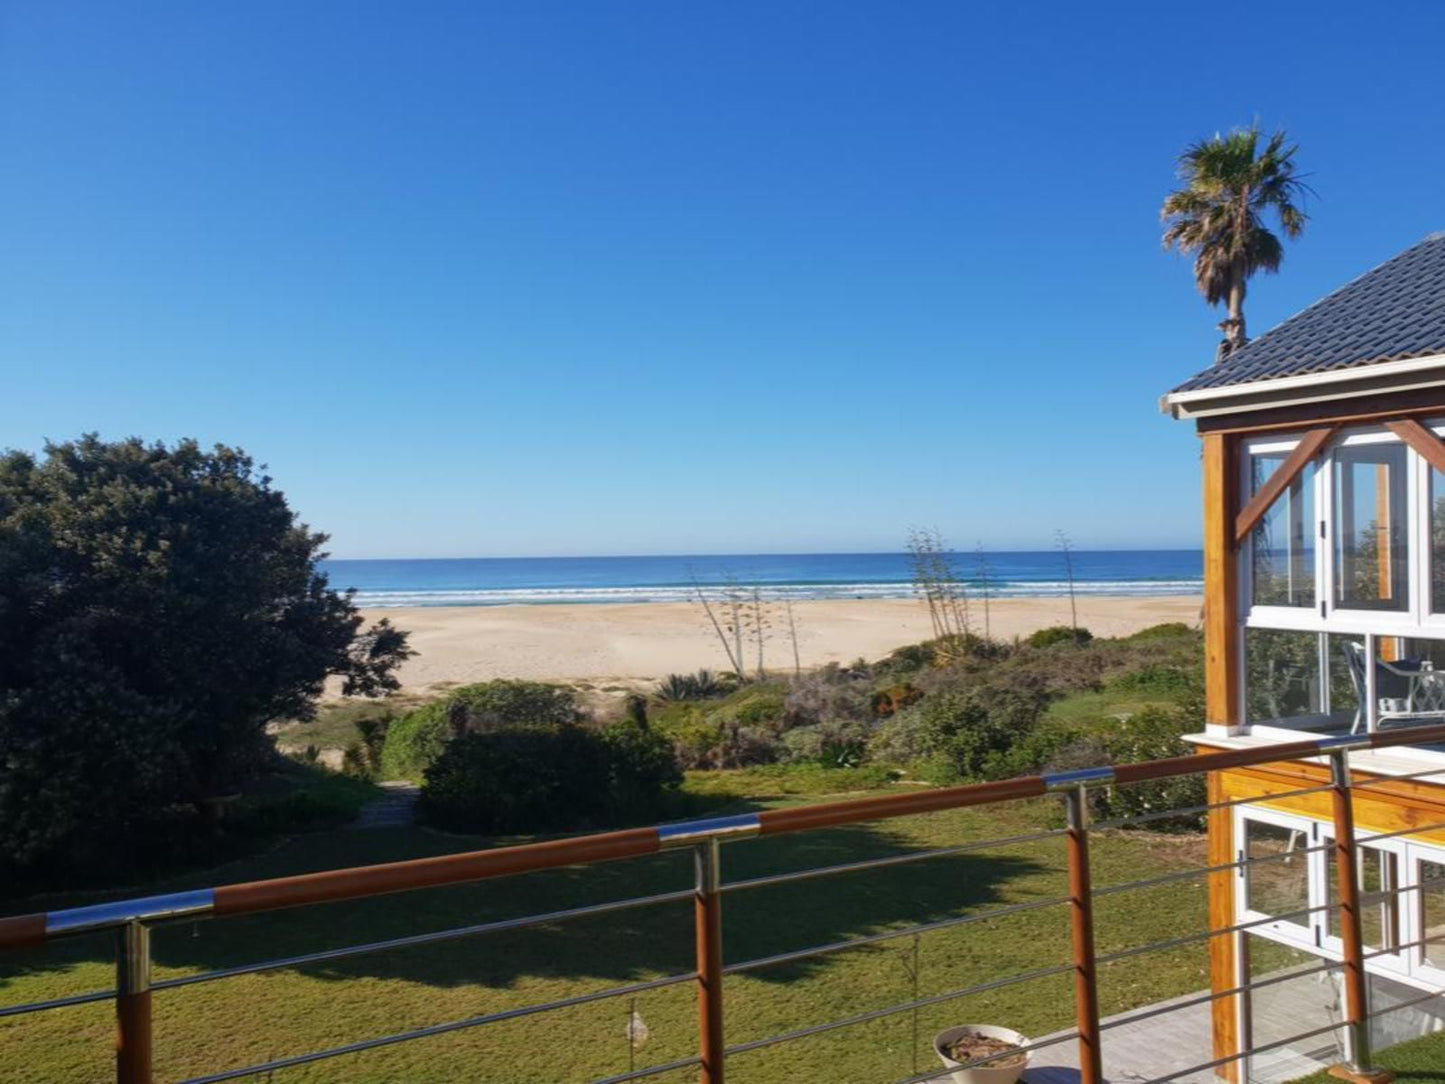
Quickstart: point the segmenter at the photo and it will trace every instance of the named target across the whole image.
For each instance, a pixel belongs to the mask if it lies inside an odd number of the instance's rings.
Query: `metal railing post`
[[[724,1063],[723,968],[722,957],[720,847],[718,839],[713,836],[697,843],[694,849],[696,873],[695,894],[695,935],[699,1030],[700,1084],[724,1084]]]
[[[117,970],[116,1015],[117,1019],[116,1064],[118,1084],[152,1084],[152,1014],[150,930],[142,921],[130,921],[117,931]]]
[[[1346,1075],[1347,1079],[1368,1080],[1384,1077],[1373,1070],[1368,1009],[1368,977],[1365,969],[1351,782],[1347,748],[1329,751],[1331,765],[1334,842],[1344,976],[1346,1019],[1348,1025],[1350,1066]]]
[[[1103,1084],[1092,903],[1092,887],[1089,856],[1086,785],[1081,782],[1064,790],[1067,815],[1067,846],[1077,1029],[1079,1033],[1079,1056],[1082,1084]]]

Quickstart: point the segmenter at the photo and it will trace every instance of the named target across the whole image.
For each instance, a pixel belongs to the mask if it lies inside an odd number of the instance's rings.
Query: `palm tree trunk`
[[[1231,352],[1237,350],[1248,342],[1243,306],[1246,289],[1243,275],[1237,275],[1230,287],[1228,302],[1229,315],[1226,324],[1226,334],[1231,346]]]

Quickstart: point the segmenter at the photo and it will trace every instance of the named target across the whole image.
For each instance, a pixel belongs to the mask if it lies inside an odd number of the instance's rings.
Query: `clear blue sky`
[[[1167,5],[661,2],[95,4],[17,0],[0,12],[0,445],[32,449],[82,432],[239,443],[266,463],[307,522],[331,533],[338,557],[897,549],[909,523],[936,525],[957,544],[1044,549],[1061,527],[1083,547],[1197,544],[1197,441],[1157,412],[1157,395],[1211,360],[1218,317],[1194,294],[1188,264],[1160,252],[1157,209],[1188,141],[1252,119],[1289,128],[1317,193],[1307,238],[1290,249],[1282,275],[1255,280],[1246,311],[1255,333],[1445,224],[1445,6],[1437,2]]]

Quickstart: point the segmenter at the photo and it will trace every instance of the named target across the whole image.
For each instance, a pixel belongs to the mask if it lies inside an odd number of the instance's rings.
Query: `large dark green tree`
[[[272,720],[308,716],[330,676],[349,694],[378,695],[396,688],[395,668],[408,654],[406,635],[383,620],[366,629],[349,593],[333,590],[318,565],[326,538],[298,522],[283,496],[243,451],[183,441],[172,446],[133,439],[108,444],[94,436],[47,446],[42,457],[13,451],[0,456],[0,867],[24,868],[94,851],[188,808],[198,811],[245,783],[272,753],[264,728]]]
[[[1297,145],[1288,144],[1284,131],[1277,131],[1262,144],[1257,125],[1197,142],[1186,149],[1177,162],[1183,187],[1167,196],[1162,207],[1164,247],[1194,256],[1195,285],[1210,305],[1226,304],[1227,316],[1219,325],[1224,334],[1219,357],[1221,361],[1248,341],[1243,308],[1248,280],[1258,271],[1277,272],[1283,258],[1283,243],[1267,224],[1273,216],[1286,237],[1294,239],[1302,233],[1307,217],[1301,206],[1307,188],[1296,170]]]

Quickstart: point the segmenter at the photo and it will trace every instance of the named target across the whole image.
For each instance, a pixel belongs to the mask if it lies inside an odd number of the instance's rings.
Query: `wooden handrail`
[[[446,886],[561,867],[644,856],[662,851],[669,839],[696,842],[709,837],[709,825],[716,824],[718,837],[750,834],[773,835],[1036,797],[1048,792],[1056,777],[1030,776],[998,781],[773,810],[733,818],[648,827],[406,861],[342,869],[218,887],[213,892],[214,906],[192,907],[184,914],[238,915],[303,905],[347,900],[415,889]],[[1090,783],[1128,783],[1320,756],[1344,744],[1359,749],[1445,742],[1445,724],[1343,739],[1324,738],[1175,757],[1099,770]],[[0,951],[33,947],[57,935],[103,928],[118,928],[129,921],[161,921],[175,913],[164,907],[173,897],[153,897],[135,902],[101,905],[107,917],[82,925],[70,920],[88,908],[0,918]],[[738,832],[740,821],[754,824],[754,832]]]
[[[420,888],[437,887],[569,866],[644,856],[661,850],[657,828],[650,827],[472,852],[229,885],[215,890],[215,915],[236,915],[311,904],[348,900]]]

